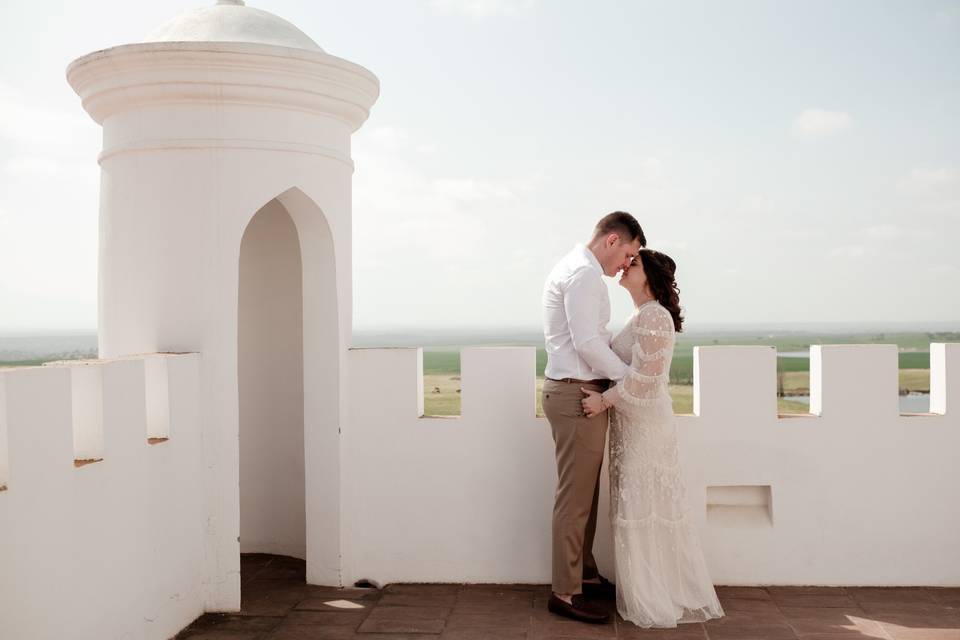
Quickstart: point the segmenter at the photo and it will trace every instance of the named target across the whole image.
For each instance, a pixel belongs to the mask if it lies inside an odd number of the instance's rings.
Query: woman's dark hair
[[[639,251],[638,258],[642,263],[650,291],[661,305],[669,311],[673,319],[675,332],[681,332],[684,319],[681,313],[678,288],[675,277],[676,266],[674,260],[667,255],[655,250],[644,248]]]

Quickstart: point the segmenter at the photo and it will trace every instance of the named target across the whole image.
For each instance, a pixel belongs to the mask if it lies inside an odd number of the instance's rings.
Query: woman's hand
[[[604,400],[601,393],[581,387],[581,391],[587,395],[582,400],[582,405],[586,416],[591,418],[607,410],[609,406]]]

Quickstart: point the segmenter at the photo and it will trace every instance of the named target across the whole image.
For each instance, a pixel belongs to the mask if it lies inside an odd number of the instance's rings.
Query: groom
[[[609,613],[587,601],[586,597],[615,598],[615,587],[599,574],[592,550],[597,518],[600,471],[603,459],[608,420],[607,411],[588,419],[583,412],[581,387],[601,392],[626,375],[628,367],[610,348],[611,335],[606,328],[610,315],[609,297],[602,275],[613,277],[621,270],[627,269],[632,259],[646,243],[641,227],[631,214],[618,211],[607,215],[598,222],[589,243],[576,245],[550,272],[543,289],[544,332],[547,361],[542,396],[543,410],[550,424],[555,445],[558,476],[552,527],[552,594],[547,606],[551,612],[585,622],[602,623],[609,621]]]

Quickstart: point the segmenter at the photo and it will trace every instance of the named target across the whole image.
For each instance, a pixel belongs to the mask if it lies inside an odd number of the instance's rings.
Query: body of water
[[[929,394],[925,393],[912,393],[899,396],[899,411],[902,413],[922,413],[929,412],[930,402]],[[784,396],[784,399],[805,404],[809,404],[810,400],[810,396]]]

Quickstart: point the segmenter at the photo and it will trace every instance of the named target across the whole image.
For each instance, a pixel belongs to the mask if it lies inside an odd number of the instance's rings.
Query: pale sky
[[[354,323],[356,328],[539,326],[541,285],[551,266],[609,210],[628,210],[638,217],[651,246],[666,251],[677,261],[681,299],[691,323],[960,322],[960,1],[844,2],[593,2],[546,0],[252,0],[247,4],[276,13],[297,25],[329,52],[366,66],[381,80],[381,97],[354,141]],[[99,131],[64,78],[68,62],[91,51],[137,40],[181,11],[208,4],[197,0],[50,2],[4,0],[0,13],[0,331],[95,330]],[[628,294],[609,280],[614,322],[619,324],[632,310]]]

